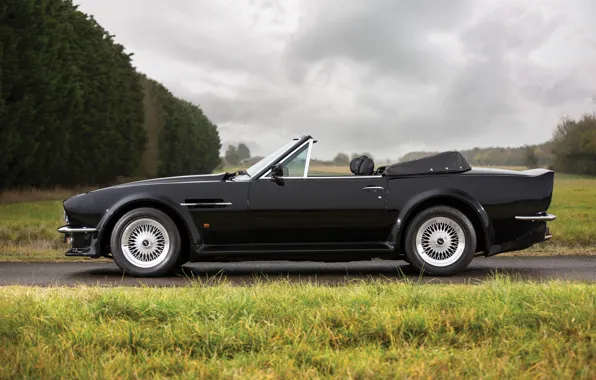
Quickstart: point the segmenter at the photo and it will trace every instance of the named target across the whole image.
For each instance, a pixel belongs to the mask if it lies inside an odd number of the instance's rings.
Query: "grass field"
[[[60,200],[8,203],[0,204],[0,261],[20,261],[69,260],[64,257],[65,246],[56,230],[63,222],[63,210]],[[512,254],[516,255],[543,254],[596,254],[596,178],[557,174],[553,199],[549,212],[557,214],[558,220],[550,224],[554,237],[551,241],[537,245],[528,250]],[[69,196],[61,192],[58,196],[63,197]]]
[[[190,286],[183,288],[102,288],[98,287],[54,288],[7,287],[0,290],[0,378],[163,378],[176,376],[186,378],[404,378],[577,378],[592,379],[596,377],[596,327],[594,319],[596,308],[596,285],[555,282],[541,284],[512,282],[506,279],[495,279],[481,285],[421,285],[406,283],[357,282],[338,287],[278,282],[239,288],[220,283],[217,287]]]

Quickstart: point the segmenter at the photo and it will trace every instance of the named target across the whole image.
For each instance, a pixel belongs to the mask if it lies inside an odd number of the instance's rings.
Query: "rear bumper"
[[[546,214],[544,215],[523,216],[515,216],[516,221],[517,220],[534,221],[554,221],[556,218],[556,216],[551,214]]]
[[[58,232],[64,234],[64,243],[71,244],[71,248],[64,254],[67,256],[79,256],[84,257],[97,258],[101,256],[101,252],[99,248],[98,239],[98,234],[99,230],[95,228],[83,226],[75,226],[68,225],[58,228]]]
[[[491,256],[502,253],[526,249],[535,244],[543,242],[552,238],[552,235],[546,222],[555,220],[557,216],[550,214],[544,214],[546,215],[541,215],[517,217],[514,219],[519,220],[526,220],[534,225],[531,230],[518,238],[514,240],[505,242],[500,244],[491,245],[489,252],[485,256]]]

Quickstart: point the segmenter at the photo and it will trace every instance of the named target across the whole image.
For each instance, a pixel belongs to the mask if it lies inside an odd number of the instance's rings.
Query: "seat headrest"
[[[353,174],[358,175],[366,175],[368,176],[374,174],[374,164],[373,160],[368,157],[369,156],[363,156],[357,157],[352,160],[350,164],[350,169]]]

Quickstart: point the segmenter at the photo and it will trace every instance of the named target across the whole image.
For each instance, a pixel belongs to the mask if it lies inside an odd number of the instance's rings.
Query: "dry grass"
[[[309,175],[319,175],[323,174],[336,175],[351,175],[350,169],[348,165],[344,166],[331,166],[317,165],[309,166]]]
[[[67,247],[62,241],[63,236],[57,232],[57,228],[64,224],[63,210],[61,201],[43,201],[39,202],[26,202],[7,204],[0,204],[0,261],[48,261],[75,260],[64,256]]]

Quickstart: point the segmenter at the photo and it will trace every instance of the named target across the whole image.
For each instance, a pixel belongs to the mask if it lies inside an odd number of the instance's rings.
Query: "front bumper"
[[[84,257],[97,258],[101,256],[101,252],[98,248],[98,236],[99,230],[95,228],[83,226],[78,226],[66,225],[58,228],[58,232],[64,234],[64,243],[71,244],[71,248],[64,254],[67,256],[80,256]]]
[[[94,233],[98,232],[98,230],[94,228],[86,227],[79,227],[63,226],[58,229],[58,232],[66,234],[79,233]]]

